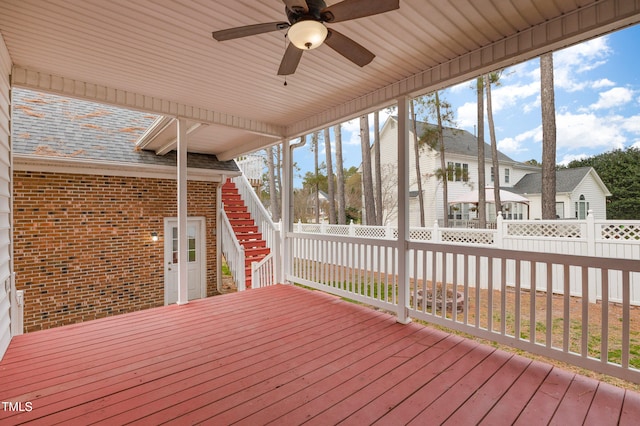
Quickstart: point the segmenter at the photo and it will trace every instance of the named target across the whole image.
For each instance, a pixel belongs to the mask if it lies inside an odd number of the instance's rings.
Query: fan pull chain
[[[287,44],[287,34],[286,32],[283,39],[284,41],[284,48],[286,52]],[[284,86],[286,87],[288,85],[287,82],[287,77],[285,74],[284,79]]]

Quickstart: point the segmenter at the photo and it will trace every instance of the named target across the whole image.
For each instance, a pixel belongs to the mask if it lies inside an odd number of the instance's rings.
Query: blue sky
[[[640,26],[634,26],[554,53],[554,72],[557,137],[557,162],[561,164],[615,149],[633,146],[640,148],[640,59],[637,53],[640,36]],[[498,148],[516,161],[541,160],[541,129],[539,60],[535,59],[506,69],[501,77],[501,85],[492,89],[493,107]],[[456,126],[474,133],[477,115],[475,90],[471,81],[444,90],[444,98],[453,105]],[[358,119],[343,124],[343,148],[346,167],[360,165],[360,140]],[[313,169],[313,156],[308,146],[295,151],[295,160],[300,167],[302,174]],[[320,160],[324,161],[325,153],[321,142]],[[488,127],[485,127],[485,141],[490,142]]]

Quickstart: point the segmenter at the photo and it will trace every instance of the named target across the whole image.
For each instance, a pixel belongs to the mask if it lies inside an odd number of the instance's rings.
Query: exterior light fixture
[[[328,31],[325,25],[320,22],[313,20],[303,20],[297,22],[290,27],[287,34],[289,39],[298,49],[305,50],[310,50],[319,47],[326,39]]]
[[[157,242],[159,239],[157,232],[153,232],[152,231],[151,236],[152,241]]]

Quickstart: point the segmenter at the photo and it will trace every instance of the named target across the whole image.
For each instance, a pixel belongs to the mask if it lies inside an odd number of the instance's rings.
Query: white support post
[[[221,236],[222,234],[221,230],[222,224],[222,211],[223,207],[222,200],[222,186],[226,180],[226,176],[222,175],[221,183],[217,186],[216,195],[216,274],[217,290],[220,294],[223,290],[222,275],[222,240]]]
[[[503,248],[503,239],[505,234],[504,232],[505,222],[502,215],[502,212],[498,212],[498,214],[496,220],[496,239],[494,242],[495,247],[499,248]]]
[[[398,135],[397,142],[398,162],[397,166],[398,174],[398,237],[397,241],[398,259],[398,294],[397,321],[405,325],[411,321],[408,312],[410,289],[410,269],[408,252],[409,232],[409,212],[408,203],[409,181],[409,99],[406,95],[397,99],[398,105]]]
[[[293,183],[292,146],[288,139],[283,142],[283,182],[282,207],[281,205],[282,216],[281,241],[282,267],[283,283],[286,279],[287,275],[291,272],[292,259],[292,252],[289,245],[289,234],[293,228],[293,206],[292,201]]]
[[[437,219],[436,219],[433,226],[431,240],[436,243],[441,241],[441,232],[439,228],[439,224]]]
[[[187,124],[186,119],[179,118],[177,128],[177,146],[178,150],[177,161],[177,182],[178,206],[177,210],[178,214],[178,285],[178,296],[177,305],[188,304],[188,247],[187,224]]]

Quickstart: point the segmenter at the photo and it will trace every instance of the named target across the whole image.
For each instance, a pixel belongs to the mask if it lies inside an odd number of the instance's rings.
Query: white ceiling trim
[[[12,85],[34,90],[40,90],[64,96],[113,105],[136,110],[209,124],[220,125],[247,131],[259,135],[282,138],[285,133],[285,127],[210,110],[186,105],[166,99],[162,99],[106,86],[54,75],[48,73],[26,69],[15,65],[11,75]]]
[[[364,113],[394,104],[398,98],[405,95],[412,97],[460,83],[487,72],[502,68],[534,58],[544,53],[566,47],[640,22],[640,1],[616,0],[603,0],[597,3],[587,6],[506,38],[382,88],[288,127],[286,132],[289,140],[329,126],[355,118]]]

